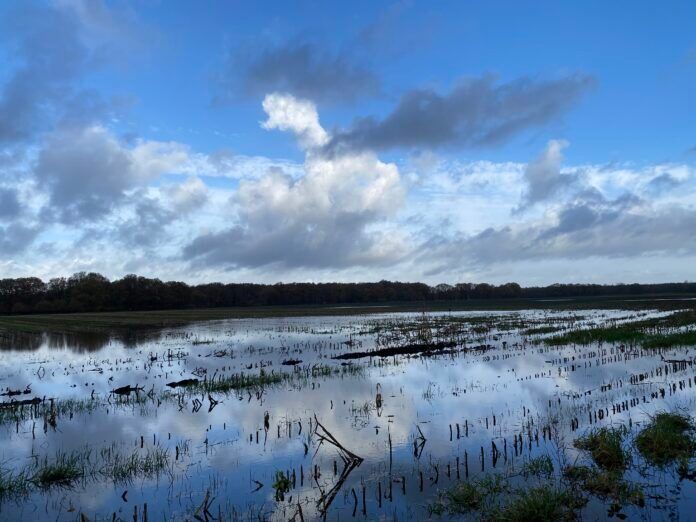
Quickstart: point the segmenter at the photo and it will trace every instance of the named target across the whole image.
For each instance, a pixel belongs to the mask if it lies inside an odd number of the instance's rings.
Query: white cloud
[[[319,123],[319,117],[315,105],[307,100],[298,99],[289,94],[274,93],[266,96],[263,101],[263,107],[268,116],[267,120],[262,123],[263,128],[270,130],[276,129],[284,131],[289,130],[297,135],[302,145],[307,148],[318,148],[328,143],[329,136]]]
[[[332,267],[393,262],[405,253],[406,246],[397,241],[399,234],[387,236],[380,226],[400,208],[405,196],[397,165],[382,162],[372,152],[359,152],[326,156],[312,149],[328,141],[328,133],[320,126],[316,109],[312,103],[288,95],[274,94],[266,97],[264,104],[269,119],[262,125],[268,129],[290,130],[296,134],[302,146],[308,148],[302,177],[296,179],[279,170],[270,172],[259,179],[242,180],[232,201],[237,209],[239,220],[234,226],[218,232],[201,235],[186,248],[185,255],[199,264],[229,267],[277,264],[287,267],[304,266]]]
[[[165,173],[174,172],[188,164],[188,149],[180,144],[148,141],[139,141],[132,147],[123,144],[102,126],[62,128],[51,134],[39,154],[34,172],[40,186],[49,193],[51,210],[64,222],[73,222],[84,219],[98,219],[107,215],[126,198],[128,190],[146,185]]]
[[[569,144],[564,140],[550,140],[540,156],[528,164],[524,172],[524,177],[526,184],[526,189],[520,210],[549,199],[574,182],[575,178],[568,174],[562,174],[561,169],[563,158],[562,152]]]
[[[626,265],[607,274],[635,273],[640,280],[660,279],[673,266],[676,278],[683,279],[685,259],[696,260],[696,248],[689,234],[695,225],[696,169],[686,165],[562,165],[563,141],[552,141],[530,164],[465,161],[425,152],[400,163],[387,162],[368,150],[327,153],[322,144],[331,139],[311,102],[277,94],[267,98],[265,128],[294,132],[306,154],[303,163],[223,152],[204,154],[181,143],[146,140],[123,141],[103,125],[67,126],[56,130],[3,180],[4,199],[10,202],[0,221],[0,265],[7,274],[51,276],[77,270],[97,270],[113,277],[134,271],[153,276],[193,281],[220,280],[252,281],[401,279],[431,282],[477,280],[549,283],[557,279],[562,262],[574,267],[566,279],[593,280],[600,259]],[[647,270],[640,263],[644,256],[663,260]],[[527,201],[524,214],[515,211]]]

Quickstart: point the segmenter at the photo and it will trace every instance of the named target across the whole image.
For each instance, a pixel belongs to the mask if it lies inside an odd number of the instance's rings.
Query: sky
[[[80,271],[99,272],[112,279],[132,274],[189,282],[420,281],[431,284],[471,282],[545,284],[692,281],[696,278],[696,6],[693,2],[445,2],[313,2],[10,0],[0,3],[0,278],[36,276],[46,280]]]

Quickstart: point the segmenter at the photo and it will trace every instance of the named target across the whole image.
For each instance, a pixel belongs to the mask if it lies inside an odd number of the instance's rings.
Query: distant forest
[[[0,314],[57,313],[74,312],[122,311],[255,306],[362,304],[374,303],[449,300],[528,298],[549,298],[620,295],[696,293],[696,283],[634,284],[601,285],[591,284],[558,284],[542,287],[521,287],[517,282],[498,285],[466,283],[451,285],[442,284],[434,287],[421,283],[407,283],[384,281],[372,283],[280,283],[271,285],[239,283],[228,284],[216,283],[190,285],[180,282],[169,282],[132,275],[113,281],[99,274],[82,272],[67,278],[56,278],[46,282],[34,277],[0,280]]]

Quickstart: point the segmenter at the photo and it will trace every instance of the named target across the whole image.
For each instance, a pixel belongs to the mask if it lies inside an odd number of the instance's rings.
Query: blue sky
[[[331,125],[349,123],[355,116],[386,113],[400,93],[426,85],[446,90],[461,77],[492,73],[507,81],[522,76],[552,77],[571,71],[582,71],[597,77],[597,84],[583,101],[550,128],[523,137],[494,150],[468,152],[468,156],[523,161],[557,131],[576,144],[567,159],[580,162],[638,161],[651,162],[682,159],[693,145],[693,88],[696,77],[696,52],[693,34],[696,6],[688,2],[672,4],[670,9],[657,9],[649,2],[592,2],[580,4],[552,2],[528,4],[513,2],[454,2],[385,4],[377,9],[374,2],[339,3],[319,2],[295,3],[271,2],[261,6],[240,2],[210,2],[208,9],[192,9],[189,2],[155,3],[138,11],[142,21],[155,31],[154,44],[140,60],[130,60],[126,70],[116,69],[94,80],[95,87],[114,94],[133,92],[139,99],[130,115],[142,133],[157,125],[165,138],[186,139],[202,151],[231,146],[228,140],[213,131],[236,137],[234,145],[252,154],[296,154],[290,138],[274,140],[253,124],[264,117],[257,99],[249,98],[222,107],[210,99],[225,56],[239,46],[306,40],[328,50],[353,53],[357,62],[378,71],[384,92],[347,106],[328,103],[321,116]],[[373,29],[375,43],[368,43],[365,32]],[[177,129],[191,129],[190,136]]]
[[[696,89],[696,4],[676,1],[668,7],[647,2],[350,2],[193,2],[54,0],[2,3],[0,13],[0,207],[0,276],[38,275],[45,278],[87,269],[118,277],[130,272],[185,281],[374,280],[382,278],[442,282],[517,280],[522,283],[648,281],[694,279],[696,211]]]

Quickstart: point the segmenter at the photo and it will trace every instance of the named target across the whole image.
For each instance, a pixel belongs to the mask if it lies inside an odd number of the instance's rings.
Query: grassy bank
[[[533,309],[638,309],[657,308],[667,310],[696,306],[696,301],[684,301],[688,296],[662,296],[632,296],[586,297],[555,299],[500,299],[457,301],[439,301],[350,305],[313,306],[251,307],[149,311],[27,315],[0,316],[0,329],[27,332],[55,331],[60,332],[104,331],[117,329],[160,328],[186,325],[194,322],[226,319],[354,315],[407,312],[439,312],[477,310],[502,311]]]

